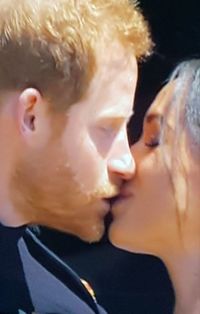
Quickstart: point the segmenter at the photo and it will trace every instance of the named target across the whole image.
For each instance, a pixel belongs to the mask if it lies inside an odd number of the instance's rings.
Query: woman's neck
[[[174,287],[175,293],[176,302],[175,309],[175,314],[200,314],[200,246],[198,250],[192,252],[188,252],[184,251],[179,254],[173,255],[169,254],[164,261],[167,267]]]

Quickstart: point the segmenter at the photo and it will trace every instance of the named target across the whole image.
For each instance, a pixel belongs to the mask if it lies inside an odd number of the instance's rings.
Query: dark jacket
[[[11,228],[0,225],[0,256],[1,260],[0,267],[0,314],[28,314],[34,312],[38,314],[105,314],[105,312],[96,302],[87,290],[83,285],[80,279],[68,265],[61,260],[40,241],[30,228],[21,227],[19,228]]]

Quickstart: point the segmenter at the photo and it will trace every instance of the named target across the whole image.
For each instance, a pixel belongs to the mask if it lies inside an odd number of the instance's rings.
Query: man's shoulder
[[[27,228],[23,236],[19,241],[18,245],[25,276],[35,310],[40,313],[40,312],[69,313],[74,314],[82,313],[95,314],[93,313],[101,314],[105,314],[105,312],[96,302],[95,298],[82,282],[77,274],[72,269],[47,247],[42,243],[35,232],[29,228]]]

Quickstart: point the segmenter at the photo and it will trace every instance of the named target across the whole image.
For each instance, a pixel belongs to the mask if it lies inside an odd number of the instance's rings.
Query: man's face
[[[65,114],[55,114],[49,118],[50,124],[50,130],[48,140],[34,148],[26,149],[26,153],[21,154],[16,166],[12,184],[14,188],[13,199],[15,206],[20,206],[31,213],[30,218],[31,222],[45,225],[68,232],[88,241],[98,241],[104,233],[104,218],[110,208],[109,204],[105,199],[112,197],[119,193],[122,182],[131,178],[134,172],[134,163],[129,148],[126,129],[127,123],[131,116],[137,77],[137,69],[136,58],[127,56],[120,45],[114,45],[107,50],[106,56],[99,57],[97,71],[83,99],[71,106]]]

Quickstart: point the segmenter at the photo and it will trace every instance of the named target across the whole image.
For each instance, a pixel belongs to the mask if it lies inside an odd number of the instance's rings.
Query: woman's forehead
[[[168,82],[167,84],[163,86],[156,96],[150,108],[147,113],[147,115],[150,114],[156,114],[160,115],[164,114],[166,110],[166,106],[171,103],[172,100],[174,95],[176,82],[175,80]]]

